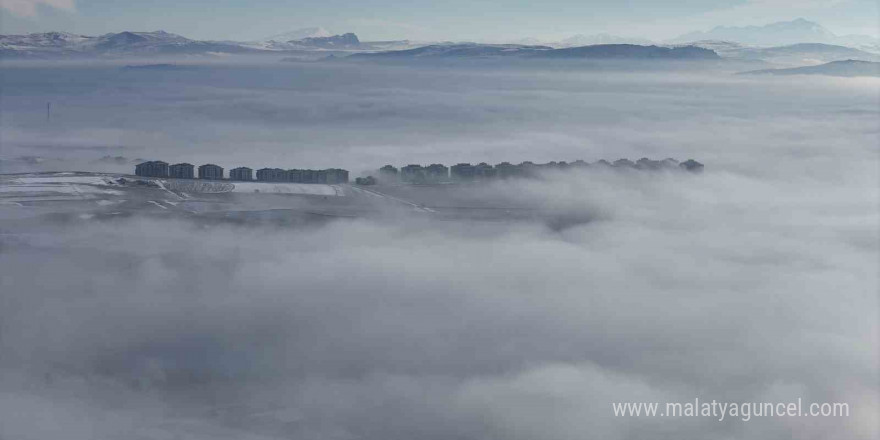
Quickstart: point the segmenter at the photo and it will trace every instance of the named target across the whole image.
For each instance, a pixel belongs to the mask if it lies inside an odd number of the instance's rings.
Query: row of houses
[[[503,162],[493,166],[484,162],[474,165],[467,163],[461,163],[448,167],[442,164],[433,164],[426,166],[412,164],[399,168],[387,164],[378,170],[378,179],[371,176],[357,179],[356,184],[369,185],[382,181],[400,181],[408,183],[438,183],[454,181],[471,181],[533,176],[544,170],[563,170],[575,168],[604,167],[623,169],[650,170],[684,170],[694,172],[702,171],[704,165],[692,159],[680,162],[674,159],[652,160],[645,157],[634,162],[628,159],[620,159],[613,162],[602,160],[593,163],[577,160],[569,163],[564,161],[539,164],[527,161],[515,165],[508,162]],[[262,168],[256,171],[256,181],[269,182],[340,184],[349,182],[349,174],[347,170],[335,168],[319,170],[299,169]],[[148,161],[136,165],[135,174],[139,176],[167,178],[190,179],[196,178],[196,167],[188,163],[169,164],[162,161]],[[224,169],[216,164],[204,164],[197,168],[197,178],[211,180],[225,180]],[[237,181],[254,181],[254,171],[247,167],[240,167],[230,170],[228,180]]]
[[[347,170],[334,168],[330,169],[317,170],[307,169],[293,169],[285,170],[277,168],[264,168],[257,171],[257,181],[276,182],[309,183],[340,184],[349,182],[349,173]]]
[[[256,171],[256,180],[268,182],[313,183],[335,184],[348,183],[349,175],[348,170],[338,169],[326,169],[322,170],[300,169],[283,170],[276,168],[264,168]],[[174,178],[183,179],[196,179],[196,167],[188,163],[180,163],[171,165],[162,161],[148,161],[135,165],[135,175],[146,177]],[[197,178],[209,180],[225,180],[224,168],[214,164],[206,164],[198,167]],[[237,181],[254,181],[254,171],[247,167],[239,167],[230,170],[228,180]]]
[[[669,158],[662,160],[653,160],[646,158],[642,158],[634,162],[628,159],[622,159],[612,162],[601,160],[594,163],[589,163],[582,160],[571,162],[551,162],[543,164],[537,164],[527,161],[515,165],[508,162],[503,162],[493,166],[484,162],[474,165],[467,163],[461,163],[448,167],[442,164],[433,164],[426,166],[415,164],[407,165],[398,169],[391,165],[386,165],[378,170],[378,180],[387,181],[400,181],[410,183],[436,183],[454,181],[468,181],[531,176],[543,170],[563,170],[575,168],[604,167],[623,169],[652,170],[685,170],[695,172],[703,170],[703,164],[692,159],[682,162]],[[367,180],[361,180],[366,185]]]

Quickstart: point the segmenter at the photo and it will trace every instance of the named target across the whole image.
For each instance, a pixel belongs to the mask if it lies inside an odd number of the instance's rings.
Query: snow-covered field
[[[131,177],[108,175],[85,175],[70,173],[52,173],[41,175],[37,174],[24,176],[9,176],[0,179],[0,193],[53,193],[76,194],[97,194],[120,195],[124,193],[106,187],[117,187],[124,186],[132,181]],[[187,193],[257,193],[330,196],[344,196],[344,190],[337,185],[285,183],[208,181],[194,179],[168,179],[166,180],[149,180],[163,190]]]
[[[237,182],[192,180],[186,179],[170,179],[168,180],[156,181],[169,190],[187,193],[226,193],[230,192],[245,193],[289,194],[331,196],[343,195],[342,189],[334,185],[318,184],[280,183],[258,182]]]
[[[0,193],[52,193],[75,194],[98,194],[121,195],[122,192],[114,190],[97,188],[91,185],[47,184],[29,184],[27,185],[4,185],[0,186]]]
[[[113,179],[109,177],[94,175],[74,175],[71,173],[57,173],[43,176],[20,177],[11,179],[11,184],[77,184],[100,185],[105,185],[114,184]]]
[[[251,193],[297,194],[329,196],[339,196],[343,195],[343,191],[335,185],[319,184],[276,183],[252,182],[234,182],[232,192]]]
[[[0,180],[0,194],[19,196],[27,195],[34,196],[63,194],[85,196],[98,194],[103,195],[123,195],[120,191],[104,187],[115,184],[112,178],[98,175],[75,175],[71,173],[58,173],[42,176],[35,176],[17,177]]]
[[[188,193],[224,193],[232,191],[232,184],[221,181],[211,181],[191,179],[170,179],[168,180],[157,180],[156,182],[164,189]]]

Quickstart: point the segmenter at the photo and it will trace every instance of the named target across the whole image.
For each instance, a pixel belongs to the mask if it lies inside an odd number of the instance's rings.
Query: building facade
[[[239,181],[253,181],[253,170],[247,167],[238,167],[230,170],[229,174],[230,180]]]
[[[450,169],[452,179],[458,181],[470,181],[474,179],[475,173],[475,167],[467,163],[458,163],[460,164],[453,165]]]
[[[398,169],[391,165],[385,165],[378,170],[378,175],[380,180],[388,182],[392,182],[398,180]]]
[[[490,165],[484,162],[482,162],[475,166],[474,167],[474,177],[483,180],[491,179],[494,178],[496,174],[496,170]]]
[[[496,173],[498,177],[503,179],[516,177],[519,173],[519,167],[515,166],[508,162],[503,162],[495,165]]]
[[[328,169],[324,171],[326,177],[324,183],[331,184],[344,184],[349,182],[349,171],[342,169]]]
[[[173,178],[184,179],[194,179],[194,165],[187,163],[179,163],[169,166],[169,177]]]
[[[303,170],[299,169],[288,169],[285,176],[287,181],[295,183],[302,183],[303,174]]]
[[[167,163],[162,161],[148,161],[136,165],[135,174],[139,176],[148,177],[169,177],[169,167]]]
[[[445,182],[449,180],[449,168],[441,164],[431,164],[425,168],[425,173],[426,181],[434,183]]]
[[[405,182],[412,183],[423,183],[425,180],[425,169],[421,165],[415,164],[411,164],[406,166],[405,166],[400,169],[400,179]]]
[[[223,168],[217,165],[211,164],[206,164],[198,167],[198,175],[200,179],[217,180],[222,180],[224,176],[223,173]]]
[[[277,168],[264,168],[257,171],[256,175],[258,181],[271,182],[280,182],[287,181],[287,172],[281,169]]]
[[[301,171],[301,183],[318,183],[318,179],[317,170],[305,169]]]
[[[312,183],[317,183],[324,184],[328,183],[327,177],[328,175],[327,170],[316,170],[316,181]]]

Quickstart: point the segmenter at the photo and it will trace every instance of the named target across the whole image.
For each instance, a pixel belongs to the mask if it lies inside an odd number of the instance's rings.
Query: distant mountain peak
[[[320,38],[333,36],[334,34],[322,27],[308,27],[274,35],[266,38],[260,41],[272,41],[283,42],[299,40],[307,38]]]
[[[295,41],[298,43],[314,46],[327,47],[335,47],[356,46],[360,44],[358,37],[353,33],[346,33],[344,34],[325,37],[310,37]]]
[[[820,24],[803,18],[798,18],[793,20],[772,23],[761,26],[718,26],[709,31],[703,32],[692,32],[681,36],[672,41],[680,43],[691,43],[710,40],[729,41],[747,45],[764,47],[781,46],[802,43],[817,43],[844,46],[868,51],[874,53],[880,53],[880,39],[869,35],[836,35]]]
[[[252,50],[237,44],[229,43],[190,40],[182,36],[159,30],[150,32],[125,31],[97,36],[74,35],[62,32],[52,32],[40,34],[18,35],[0,35],[0,58],[47,58],[96,57],[116,57],[138,55],[199,55],[209,53],[237,53],[248,52]]]
[[[828,30],[818,23],[801,18],[798,18],[788,22],[778,22],[774,24],[778,25],[782,25],[797,26],[812,29],[821,30],[825,32],[829,32]]]
[[[43,35],[50,38],[59,39],[67,39],[73,37],[77,37],[79,36],[71,33],[56,31],[51,32],[47,32],[42,34],[30,34],[33,35]]]
[[[801,18],[799,18],[789,21],[780,21],[758,26],[754,25],[748,26],[717,26],[712,30],[789,30],[794,29],[814,31],[819,33],[828,34],[832,34],[825,27],[818,23]]]
[[[686,42],[705,40],[724,40],[747,44],[762,46],[772,46],[807,42],[812,43],[826,43],[833,44],[838,37],[818,23],[801,18],[789,21],[781,21],[759,26],[717,26],[708,31],[701,31],[685,34],[675,39],[675,41]]]

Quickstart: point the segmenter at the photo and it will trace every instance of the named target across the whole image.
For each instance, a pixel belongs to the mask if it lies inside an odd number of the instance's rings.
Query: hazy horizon
[[[552,3],[533,4],[517,2],[460,5],[446,3],[441,7],[428,1],[400,3],[396,0],[387,0],[374,4],[357,6],[343,2],[325,2],[320,5],[298,5],[282,1],[266,0],[258,3],[229,0],[211,3],[211,20],[200,21],[201,5],[191,2],[184,5],[162,1],[145,4],[131,3],[123,7],[109,0],[10,0],[0,5],[0,27],[3,34],[57,31],[96,35],[113,32],[164,30],[196,39],[247,41],[304,28],[323,27],[335,33],[354,32],[366,40],[387,40],[404,39],[430,41],[454,40],[459,41],[497,42],[534,38],[544,41],[556,41],[580,34],[588,35],[605,33],[624,37],[666,41],[689,32],[709,30],[717,26],[761,26],[771,23],[802,18],[819,23],[837,35],[861,34],[880,37],[877,25],[880,15],[877,3],[870,0],[819,1],[801,2],[795,11],[785,2],[773,0],[715,0],[708,2],[682,2],[663,4],[642,0],[623,4],[606,0],[587,2],[556,0]],[[174,14],[161,13],[169,8],[174,8]]]
[[[102,46],[39,60],[41,40],[1,51],[0,100],[0,437],[4,440],[451,440],[548,440],[673,438],[682,440],[877,439],[880,429],[880,71],[852,74],[823,65],[857,54],[880,62],[880,55],[850,47],[744,48],[668,48],[622,47],[629,52],[591,58],[516,57],[479,47],[463,56],[414,57],[383,54],[326,57],[325,49],[254,56],[215,52],[215,44],[149,44],[127,34]],[[243,23],[265,21],[261,36],[288,30],[290,3],[273,2],[247,8],[236,0],[187,4],[53,0],[4,2],[4,30],[66,24],[83,33],[167,24],[166,30],[195,38],[254,33]],[[665,3],[668,9],[635,3],[594,2],[613,27],[629,9],[660,33],[706,28],[699,23],[768,23],[780,16],[814,18],[836,32],[858,28],[873,8],[862,1],[815,1],[796,9],[774,0]],[[381,13],[419,25],[435,17],[434,33],[464,35],[477,19],[448,27],[466,11],[477,17],[501,4],[359,3],[331,0],[296,19],[381,40],[406,33],[402,30],[373,31],[352,21]],[[684,404],[698,402],[847,405],[846,415],[625,415],[616,413],[617,403]],[[574,29],[590,8],[515,3],[471,36],[497,37],[503,26],[515,26],[533,10],[535,29],[555,22],[560,35]],[[621,160],[693,159],[705,167],[663,163],[572,166],[474,168],[433,178],[421,167],[434,164]],[[295,180],[298,170],[257,181],[235,179],[227,171],[240,166],[289,170],[341,168],[350,172],[348,181]],[[191,177],[135,168],[143,160],[221,165],[225,175]],[[814,65],[806,75],[739,74],[774,67]],[[376,170],[385,164],[414,171],[391,174]],[[580,48],[543,51],[550,54],[591,52]],[[671,15],[687,19],[661,32]]]

